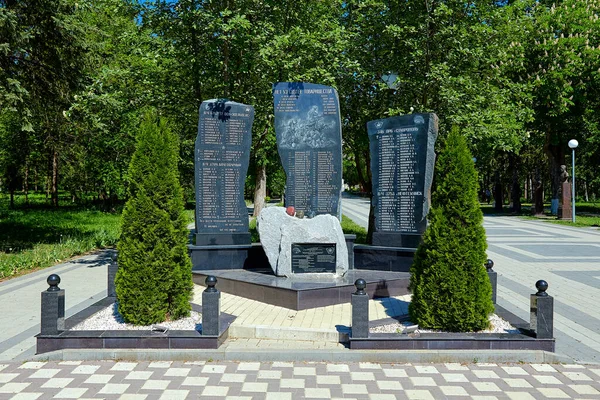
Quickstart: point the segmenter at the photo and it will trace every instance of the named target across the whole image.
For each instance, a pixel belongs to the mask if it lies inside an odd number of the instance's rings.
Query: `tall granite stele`
[[[329,214],[341,218],[342,165],[342,145],[340,112],[338,95],[333,87],[308,83],[293,83],[283,82],[273,85],[275,128],[279,154],[286,174],[285,205],[290,206],[310,217],[322,214]]]
[[[273,85],[275,128],[279,154],[286,174],[285,206],[309,219],[299,219],[288,216],[283,209],[264,209],[257,221],[261,242],[274,273],[278,276],[292,277],[299,275],[320,279],[328,275],[340,277],[347,273],[349,256],[341,224],[342,156],[341,122],[338,95],[334,88],[322,85],[307,83],[284,83]]]
[[[189,246],[194,270],[242,268],[251,246],[251,241],[247,208],[244,199],[244,187],[249,161],[251,142],[251,133],[254,115],[254,107],[222,99],[211,99],[203,102],[200,107],[198,133],[195,144],[195,177],[196,197],[195,220],[195,245]]]
[[[372,241],[373,246],[405,248],[417,248],[427,225],[426,217],[430,207],[430,195],[435,159],[434,146],[438,131],[438,117],[432,114],[412,114],[371,121],[367,125],[370,144],[373,191],[372,204],[375,216],[375,228]]]

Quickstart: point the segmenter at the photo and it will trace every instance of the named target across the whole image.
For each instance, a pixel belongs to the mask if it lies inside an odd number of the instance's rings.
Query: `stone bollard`
[[[46,291],[41,292],[41,329],[40,333],[43,335],[59,335],[65,328],[64,318],[65,314],[65,290],[58,287],[58,285],[61,281],[59,275],[53,274],[46,279],[49,287]]]
[[[492,289],[492,298],[493,304],[496,304],[497,296],[497,274],[493,269],[494,264],[493,260],[489,259],[487,259],[487,260],[484,265],[485,265]]]
[[[107,293],[107,297],[117,297],[116,293],[115,280],[118,268],[117,257],[115,254],[112,259],[108,267],[108,276]]]
[[[215,287],[217,280],[215,276],[208,276],[205,281],[207,287],[202,295],[202,335],[213,336],[218,336],[220,332],[220,292]]]
[[[546,291],[548,288],[548,283],[543,280],[538,280],[535,285],[538,290],[537,293],[530,295],[530,328],[534,333],[536,338],[541,339],[549,339],[553,338],[553,297],[548,295]]]
[[[357,290],[356,292],[351,294],[352,319],[351,334],[352,338],[368,338],[369,334],[369,297],[365,291],[367,285],[365,279],[357,279],[354,284]]]

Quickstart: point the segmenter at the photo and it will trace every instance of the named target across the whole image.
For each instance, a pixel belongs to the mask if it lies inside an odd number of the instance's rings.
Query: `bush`
[[[429,224],[412,264],[410,288],[413,293],[412,301],[409,306],[409,313],[412,321],[424,328],[439,329],[450,331],[476,331],[489,327],[488,317],[494,308],[491,298],[491,286],[484,266],[487,246],[485,232],[482,225],[483,216],[478,203],[477,193],[478,187],[477,174],[464,137],[460,135],[457,129],[453,129],[449,136],[436,164],[435,181],[436,187],[432,197],[432,207],[428,215]]]
[[[115,282],[120,313],[127,322],[145,325],[188,316],[191,308],[189,301],[192,294],[191,262],[188,255],[187,244],[188,234],[184,209],[183,193],[178,176],[178,144],[176,136],[171,132],[164,120],[157,121],[155,116],[147,114],[138,131],[136,149],[129,167],[129,199],[125,206],[122,217],[122,232],[118,245],[119,267]]]

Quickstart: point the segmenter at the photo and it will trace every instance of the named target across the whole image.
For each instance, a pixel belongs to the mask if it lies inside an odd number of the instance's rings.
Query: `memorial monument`
[[[375,228],[372,242],[373,246],[380,246],[406,248],[417,248],[427,225],[426,217],[429,209],[431,188],[435,159],[434,146],[438,131],[438,117],[434,114],[411,114],[372,121],[367,124],[370,145],[373,186],[372,203],[375,215]]]
[[[254,115],[254,107],[222,99],[211,99],[203,102],[200,107],[198,133],[195,144],[195,181],[196,193],[195,224],[195,246],[190,246],[194,269],[202,268],[203,264],[211,268],[217,268],[220,264],[225,268],[233,268],[237,265],[242,265],[247,256],[247,249],[251,244],[248,215],[243,195],[245,182],[249,161],[251,142],[251,132]]]
[[[301,211],[308,217],[324,214],[330,214],[340,218],[340,201],[342,186],[342,150],[341,125],[338,96],[336,90],[327,86],[308,83],[278,83],[273,86],[275,125],[278,149],[282,164],[286,173],[285,206],[294,206],[296,211]]]

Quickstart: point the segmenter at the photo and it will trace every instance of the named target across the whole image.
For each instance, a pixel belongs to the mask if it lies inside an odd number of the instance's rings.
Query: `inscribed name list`
[[[248,216],[243,194],[249,159],[251,143],[251,132],[254,115],[254,107],[230,101],[212,99],[201,103],[197,138],[195,144],[196,223],[197,233],[219,233],[248,232]]]
[[[306,83],[278,83],[273,86],[275,126],[279,154],[286,174],[285,205],[292,206],[310,216],[322,214],[329,214],[339,217],[342,182],[342,171],[341,126],[338,96],[336,90],[328,86]]]
[[[426,227],[426,217],[429,207],[429,195],[433,174],[433,168],[435,159],[434,144],[437,137],[437,116],[433,114],[413,114],[372,121],[367,124],[371,154],[371,163],[373,182],[373,202],[375,214],[375,232],[390,232],[422,234]]]

